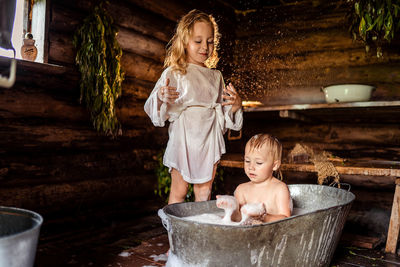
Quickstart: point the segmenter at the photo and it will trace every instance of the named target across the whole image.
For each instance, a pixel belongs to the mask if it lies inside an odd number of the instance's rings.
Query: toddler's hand
[[[234,196],[226,195],[217,195],[216,198],[217,198],[216,205],[218,208],[225,209],[230,209],[234,210],[237,209],[238,205],[236,198]]]
[[[252,203],[250,204],[246,204],[241,207],[241,212],[244,216],[241,217],[258,217],[263,215],[267,212],[263,203]]]
[[[165,86],[160,87],[157,93],[158,98],[163,102],[170,103],[168,104],[173,104],[179,96],[179,92],[177,92],[177,88],[175,87],[169,86],[169,82],[170,82],[169,78],[167,78]]]

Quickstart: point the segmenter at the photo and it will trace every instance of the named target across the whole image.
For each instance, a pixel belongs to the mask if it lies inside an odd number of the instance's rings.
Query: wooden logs
[[[395,100],[400,98],[399,93],[397,89],[400,82],[400,62],[384,63],[371,64],[367,66],[329,66],[313,67],[302,69],[282,69],[270,67],[268,61],[264,61],[264,69],[261,68],[261,63],[256,66],[249,67],[242,71],[236,70],[231,80],[239,90],[241,94],[245,99],[262,101],[265,97],[269,99],[265,103],[271,103],[270,99],[280,99],[288,104],[291,103],[320,103],[324,101],[320,88],[331,84],[354,83],[360,83],[371,84],[377,86],[377,90],[372,93],[373,100]],[[335,64],[332,57],[332,63]]]
[[[149,58],[159,62],[164,62],[165,46],[171,35],[173,30],[173,24],[154,15],[149,14],[149,12],[138,10],[131,6],[125,6],[122,4],[113,3],[106,6],[111,16],[115,19],[116,24],[121,26],[120,31],[117,37],[124,52],[131,52],[145,58]],[[54,14],[51,21],[49,39],[50,43],[49,48],[49,58],[50,62],[61,64],[65,63],[71,66],[75,61],[75,49],[72,44],[72,40],[74,32],[83,20],[85,14],[74,11],[65,7],[56,5],[53,9]],[[144,77],[140,75],[132,74],[133,77]],[[132,59],[133,62],[138,61],[142,62],[144,60]],[[148,77],[144,80],[151,80],[154,78]],[[126,69],[130,69],[129,65]]]
[[[168,20],[159,16],[152,14],[147,11],[140,8],[120,2],[112,2],[106,7],[111,16],[115,19],[115,23],[120,26],[130,29],[132,29],[145,35],[151,36],[165,42],[168,42],[173,34],[175,23]]]
[[[123,55],[121,60],[123,69],[128,77],[132,77],[147,81],[153,82],[157,81],[161,74],[163,69],[162,64],[147,58],[133,53],[125,52]]]
[[[117,37],[118,43],[119,41],[120,46],[124,51],[131,52],[144,57],[150,58],[158,62],[163,62],[165,55],[165,43],[158,40],[149,36],[147,36],[126,28],[120,27]]]
[[[171,38],[175,24],[172,22],[166,19],[151,13],[149,11],[121,2],[112,2],[107,4],[106,5],[106,9],[113,18],[116,25],[127,29],[131,29],[139,33],[153,37],[166,43]],[[90,8],[77,11],[75,6],[61,4],[57,4],[53,5],[52,12],[52,18],[50,22],[50,29],[59,33],[74,32],[79,27],[83,20],[88,14],[90,12]]]
[[[360,123],[348,124],[335,123],[311,125],[301,125],[293,122],[289,122],[286,124],[279,124],[275,123],[273,128],[268,128],[268,133],[270,133],[277,137],[281,142],[296,142],[322,144],[326,146],[331,145],[337,145],[337,150],[340,150],[340,145],[343,145],[342,149],[346,149],[347,145],[354,148],[356,145],[361,146],[375,146],[394,147],[398,146],[398,136],[400,136],[400,129],[394,125],[386,124],[364,124]],[[259,121],[255,122],[251,122],[247,119],[247,135],[251,135],[253,133],[258,133],[266,129],[266,125],[262,126]]]
[[[277,104],[286,102],[291,103],[317,103],[322,101],[319,90],[321,86],[344,83],[365,83],[377,86],[374,100],[395,100],[400,99],[398,88],[400,74],[399,70],[400,58],[396,41],[389,46],[383,46],[383,58],[377,58],[373,46],[367,55],[363,41],[353,41],[348,31],[348,23],[345,18],[347,7],[340,1],[327,2],[315,7],[309,2],[304,1],[273,7],[264,7],[263,9],[238,15],[238,22],[236,30],[238,38],[235,48],[233,74],[232,80],[238,87],[244,99],[253,100],[264,99],[266,103]]]
[[[137,100],[146,100],[154,87],[155,83],[129,77],[127,77],[124,81],[122,87],[123,85],[123,89],[122,96],[124,98],[132,98],[132,97]]]
[[[139,197],[147,197],[153,193],[153,186],[155,183],[155,177],[152,175],[143,175],[137,176],[133,174],[129,176],[113,177],[102,179],[74,182],[47,184],[14,188],[1,188],[0,193],[2,205],[9,206],[20,207],[30,209],[37,209],[46,210],[46,213],[53,211],[57,211],[60,207],[65,208],[70,208],[78,206],[83,203],[88,206],[108,201],[120,201],[124,199],[132,198],[132,196]]]
[[[187,13],[190,9],[183,6],[181,2],[174,0],[167,1],[159,0],[141,1],[143,0],[130,0],[128,1],[147,10],[149,10],[166,18],[174,22],[177,22],[183,15]]]
[[[73,33],[60,34],[56,32],[50,31],[49,36],[49,62],[57,63],[63,65],[74,65],[75,63],[76,50],[72,43],[73,37]]]
[[[53,4],[52,9],[52,14],[50,23],[49,28],[52,31],[59,33],[71,33],[77,30],[81,23],[82,23],[83,19],[87,14],[78,10],[75,7],[74,9],[62,6],[57,4]]]
[[[158,62],[144,56],[126,51],[124,51],[122,59],[122,66],[126,73],[126,76],[133,77],[144,80],[153,82],[157,81],[162,71],[162,64],[159,60]],[[55,32],[50,39],[50,51],[49,60],[56,62],[62,62],[70,64],[74,64],[75,58],[75,49],[72,44],[71,38],[67,39],[64,39],[65,36],[57,35]],[[146,42],[142,40],[142,47],[132,48],[132,50],[140,50],[145,51],[143,53],[157,57],[161,60],[162,51],[156,52],[154,48],[155,46],[162,47],[158,42],[153,42],[154,46],[146,44]],[[133,40],[126,36],[124,37],[133,41]],[[127,42],[123,43],[128,46]],[[133,46],[134,42],[130,45]]]

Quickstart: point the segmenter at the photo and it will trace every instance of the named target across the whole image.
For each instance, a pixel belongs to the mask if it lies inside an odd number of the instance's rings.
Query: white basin
[[[371,94],[375,87],[370,85],[356,84],[339,84],[337,85],[332,85],[322,88],[323,93],[324,91],[326,101],[327,103],[346,102],[358,102],[369,101],[371,97]]]

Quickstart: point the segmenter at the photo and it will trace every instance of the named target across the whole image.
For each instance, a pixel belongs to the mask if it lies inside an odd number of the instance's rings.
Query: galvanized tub
[[[0,207],[0,267],[32,267],[34,264],[40,228],[43,221],[43,218],[37,213],[27,210],[9,207]]]
[[[329,266],[340,237],[345,221],[355,197],[351,192],[333,187],[317,185],[288,185],[295,209],[299,208],[303,210],[302,214],[296,215],[280,221],[251,226],[229,226],[196,222],[185,219],[184,217],[207,213],[220,212],[214,201],[181,203],[169,205],[159,210],[159,215],[168,233],[170,248],[167,266],[177,267],[182,266],[189,267],[222,266],[238,267],[261,266]]]

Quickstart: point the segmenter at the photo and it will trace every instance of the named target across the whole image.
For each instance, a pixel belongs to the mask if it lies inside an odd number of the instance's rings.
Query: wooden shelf
[[[398,123],[400,115],[400,101],[371,101],[367,102],[332,103],[301,104],[274,106],[266,106],[244,107],[244,111],[250,115],[282,119],[290,119],[302,121],[310,123],[327,122],[359,122],[394,123]]]
[[[278,106],[264,106],[248,107],[244,107],[244,111],[247,112],[276,111],[288,110],[295,111],[300,110],[323,109],[328,109],[351,108],[364,108],[387,107],[400,107],[400,101],[370,101],[368,102],[358,102],[336,103],[327,103],[305,104],[282,105]]]
[[[78,75],[77,69],[75,69],[71,67],[62,66],[53,64],[45,63],[34,62],[21,59],[17,59],[17,75],[21,74],[23,72],[35,73],[39,73],[49,75],[62,75],[68,73]],[[0,70],[8,68],[10,64],[11,59],[6,57],[0,56]]]

